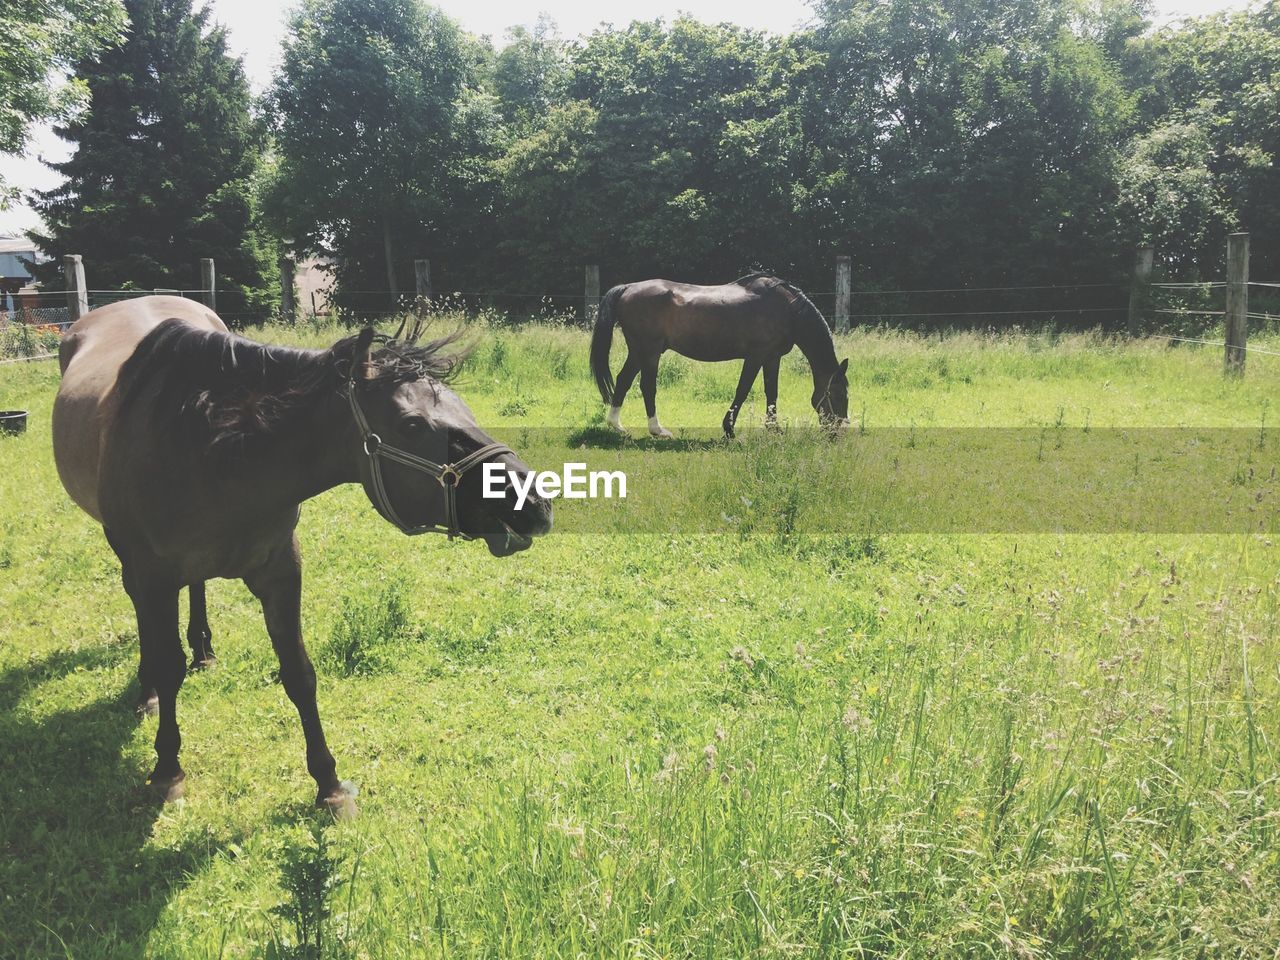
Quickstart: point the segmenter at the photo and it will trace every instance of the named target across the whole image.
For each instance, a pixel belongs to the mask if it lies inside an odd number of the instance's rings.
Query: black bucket
[[[28,411],[0,411],[0,433],[5,433],[15,435],[25,432],[27,424]]]

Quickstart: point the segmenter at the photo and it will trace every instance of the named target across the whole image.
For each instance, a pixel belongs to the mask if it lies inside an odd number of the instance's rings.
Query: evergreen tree
[[[228,54],[224,29],[209,24],[208,9],[193,11],[191,0],[125,0],[131,24],[124,43],[95,61],[82,61],[77,72],[88,91],[88,109],[55,132],[76,145],[70,160],[52,166],[66,178],[61,186],[39,194],[38,206],[48,230],[35,238],[56,259],[44,268],[41,280],[54,281],[62,253],[81,253],[85,258],[94,288],[199,288],[199,258],[213,257],[218,273],[219,307],[232,321],[270,310],[270,249],[256,229],[254,181],[264,136],[250,114],[251,96],[241,62]]]

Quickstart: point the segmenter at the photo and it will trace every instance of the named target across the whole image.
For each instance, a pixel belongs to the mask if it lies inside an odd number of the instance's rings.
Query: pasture
[[[336,824],[315,814],[296,716],[279,685],[259,610],[240,583],[209,584],[216,667],[189,675],[179,700],[188,796],[161,808],[144,792],[156,722],[133,715],[136,625],[103,534],[61,491],[47,433],[58,369],[48,362],[0,366],[0,408],[30,408],[30,432],[0,443],[0,955],[43,957],[1071,957],[1272,957],[1280,940],[1279,551],[1268,535],[846,534],[554,534],[506,561],[441,538],[406,539],[377,517],[358,487],[335,489],[303,506],[304,624],[320,677],[320,706],[340,772],[360,785],[360,817]],[[1244,380],[1223,380],[1219,352],[1089,336],[863,333],[840,339],[838,356],[850,356],[850,415],[883,426],[1247,427],[1269,448],[1280,365],[1259,356]],[[485,427],[579,429],[603,423],[581,330],[486,328],[459,388]],[[669,428],[717,428],[739,371],[666,357],[659,380],[659,416]],[[788,358],[781,369],[780,417],[810,422],[808,372]],[[272,328],[249,335],[319,346],[338,331]],[[633,392],[622,419],[640,436],[644,409]],[[759,384],[739,425],[763,416]]]

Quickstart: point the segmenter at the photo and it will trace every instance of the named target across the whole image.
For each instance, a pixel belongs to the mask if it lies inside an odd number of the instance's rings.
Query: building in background
[[[0,306],[6,314],[12,315],[22,302],[35,294],[34,280],[26,265],[28,261],[43,262],[48,258],[27,237],[0,235]]]
[[[328,313],[331,307],[330,301],[333,285],[333,276],[327,268],[332,266],[333,261],[323,257],[312,257],[298,263],[295,272],[295,286],[297,293],[297,307],[299,315],[322,315]]]

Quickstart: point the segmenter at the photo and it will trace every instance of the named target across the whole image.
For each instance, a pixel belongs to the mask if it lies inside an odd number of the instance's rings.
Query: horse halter
[[[401,531],[410,536],[426,533],[445,533],[449,539],[471,540],[475,537],[461,532],[457,509],[456,490],[464,474],[494,454],[515,452],[504,444],[495,442],[483,446],[453,463],[438,463],[384,442],[371,428],[358,400],[356,383],[353,377],[348,381],[345,390],[353,416],[362,438],[363,450],[369,461],[372,483],[372,500],[381,513]],[[436,478],[441,487],[444,499],[444,524],[411,525],[402,520],[392,504],[384,483],[381,465],[383,458]]]

